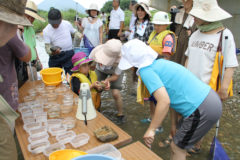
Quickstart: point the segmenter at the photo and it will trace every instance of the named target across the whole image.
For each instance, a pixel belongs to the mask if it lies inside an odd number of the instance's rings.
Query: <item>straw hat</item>
[[[45,22],[45,20],[37,14],[38,10],[36,4],[32,1],[28,0],[26,6],[25,10],[25,14],[26,14],[34,18],[43,22]]]
[[[74,67],[70,70],[72,71],[75,72],[73,71],[78,71],[81,65],[87,63],[91,62],[92,61],[94,60],[87,58],[86,54],[83,52],[79,52],[75,54],[74,55],[72,58],[72,63]]]
[[[8,23],[18,25],[28,26],[32,26],[32,25],[29,21],[24,15],[24,12],[26,4],[26,0],[0,0],[0,20],[5,22]]]
[[[219,6],[217,2],[217,0],[194,0],[193,3],[193,7],[189,14],[191,14],[193,16],[208,22],[213,22],[223,20],[232,17],[229,13],[225,11],[221,8]]]
[[[145,3],[141,2],[134,5],[134,7],[133,11],[134,11],[136,17],[137,15],[137,9],[140,5],[144,10],[149,16],[150,18],[151,16],[151,14],[149,10],[149,6]]]
[[[93,49],[90,55],[88,56],[98,63],[100,63],[106,66],[111,66],[115,64],[119,63],[119,62],[121,55],[121,48],[122,44],[120,40],[114,39],[110,39],[112,40],[108,40],[105,44],[99,45]]]
[[[169,24],[173,23],[169,21],[169,17],[167,13],[165,12],[160,11],[156,13],[155,12],[152,22],[154,24],[161,25]]]
[[[86,12],[88,15],[91,10],[96,10],[98,13],[99,15],[100,10],[99,12],[98,5],[96,3],[92,3],[92,5],[91,3],[89,9],[86,10]]]
[[[118,67],[122,70],[124,70],[128,69],[132,67],[136,67],[138,68],[137,73],[138,74],[139,69],[151,65],[158,55],[151,47],[147,45],[143,42],[137,39],[134,39],[129,41],[123,45],[121,50],[122,56],[119,63]]]

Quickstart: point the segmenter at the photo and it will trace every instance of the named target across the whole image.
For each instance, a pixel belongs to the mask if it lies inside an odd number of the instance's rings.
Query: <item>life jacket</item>
[[[150,34],[149,38],[148,42],[147,42],[149,46],[159,54],[162,55],[163,45],[163,41],[165,37],[169,34],[172,36],[174,45],[172,49],[171,55],[173,55],[176,51],[176,44],[177,46],[176,42],[177,42],[175,33],[169,30],[162,31],[161,33],[157,34],[155,30]]]
[[[70,83],[73,77],[77,77],[81,83],[88,83],[90,87],[91,85],[91,84],[97,81],[97,76],[95,72],[96,71],[91,71],[91,69],[89,72],[89,76],[91,80],[91,81],[89,80],[87,76],[81,73],[77,72],[78,73],[73,73],[70,78]],[[92,100],[95,107],[97,110],[100,107],[101,103],[101,94],[97,92],[98,91],[94,88],[92,88],[91,91]],[[72,88],[71,86],[71,82],[70,84],[70,88]]]

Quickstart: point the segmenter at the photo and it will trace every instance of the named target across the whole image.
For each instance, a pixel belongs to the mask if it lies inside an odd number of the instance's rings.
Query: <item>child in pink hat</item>
[[[71,71],[73,72],[73,73],[70,78],[70,86],[73,92],[74,92],[79,95],[80,88],[80,84],[83,83],[88,83],[90,87],[93,103],[96,109],[97,109],[100,107],[101,101],[100,93],[103,89],[103,87],[100,82],[97,81],[97,76],[95,72],[95,71],[90,70],[90,63],[94,61],[93,60],[88,58],[84,52],[77,52],[72,58],[73,67]]]

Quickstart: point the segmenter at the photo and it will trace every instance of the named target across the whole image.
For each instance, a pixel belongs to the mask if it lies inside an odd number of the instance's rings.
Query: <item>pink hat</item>
[[[92,61],[94,60],[88,58],[84,52],[79,52],[75,54],[72,58],[73,67],[71,71],[75,72],[73,71],[78,71],[81,65],[87,63],[91,62]]]
[[[100,63],[106,66],[111,66],[115,64],[118,64],[120,60],[121,56],[121,50],[122,44],[120,40],[114,39],[110,39],[112,40],[108,40],[105,44],[99,45],[92,50],[89,56],[91,58],[98,63]]]

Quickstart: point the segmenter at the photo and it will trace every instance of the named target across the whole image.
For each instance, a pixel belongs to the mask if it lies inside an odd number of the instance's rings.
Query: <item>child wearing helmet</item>
[[[168,13],[160,11],[154,15],[152,22],[154,25],[154,30],[149,37],[148,42],[147,42],[153,50],[154,50],[160,55],[157,57],[162,58],[164,58],[169,59],[171,55],[172,55],[175,53],[176,43],[176,37],[174,33],[172,31],[168,30],[167,31],[168,24],[169,26],[172,22],[169,21]]]

